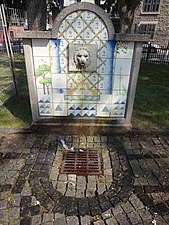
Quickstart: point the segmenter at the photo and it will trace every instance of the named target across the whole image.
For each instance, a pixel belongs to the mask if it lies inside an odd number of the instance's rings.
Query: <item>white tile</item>
[[[135,42],[117,42],[116,44],[117,58],[122,58],[124,59],[129,58],[131,59],[133,55],[134,43]]]
[[[41,76],[35,76],[36,87],[39,88],[43,89],[44,87],[46,89],[51,88],[51,84],[52,82],[51,77],[51,73],[47,73],[46,72],[45,77]],[[46,80],[46,85],[44,84],[42,84],[45,78]]]
[[[76,34],[76,32],[74,31],[72,27],[69,27],[66,32],[66,38],[70,39],[74,39],[74,38]]]
[[[32,44],[33,56],[49,56],[49,44],[48,39],[32,39]]]
[[[113,90],[117,89],[120,90],[128,90],[129,80],[130,77],[128,76],[120,76],[114,75],[113,84]]]
[[[120,104],[125,105],[127,100],[127,95],[125,95],[121,90],[121,94],[119,91],[113,91],[112,102],[113,104],[118,105]]]
[[[38,99],[38,103],[51,103],[52,101],[52,99],[51,88],[45,90],[41,88],[40,90],[38,87],[37,91]]]
[[[95,19],[92,23],[94,31],[96,32],[94,33],[98,33],[100,30],[102,26],[102,24],[101,20],[97,19]]]
[[[82,13],[82,17],[86,20],[90,20],[91,21],[95,16],[95,14],[94,13],[89,11],[86,11]]]
[[[109,117],[110,115],[111,110],[111,106],[106,104],[97,104],[97,116],[100,117]]]
[[[105,89],[104,91],[103,89],[102,94],[100,94],[100,99],[99,103],[110,104],[111,104],[112,95],[108,94],[107,95]]]
[[[62,103],[58,102],[54,102],[56,103],[53,103],[53,110],[54,116],[67,116],[67,104]]]
[[[108,75],[100,75],[99,78],[100,82],[99,83],[99,87],[97,88],[102,89],[108,89],[112,88],[111,79],[112,78]]]
[[[43,65],[47,65],[50,66],[50,58],[48,57],[35,57],[33,58],[35,71],[41,66]]]
[[[108,32],[106,28],[102,30],[104,31],[101,32],[101,39],[104,40],[108,40]]]
[[[65,94],[61,93],[58,93],[55,88],[54,90],[53,88],[52,92],[52,96],[53,102],[57,103],[55,102],[62,103],[66,103],[65,98],[64,100]]]
[[[72,20],[78,15],[76,14],[78,13],[74,12],[70,14],[65,18],[71,21]]]
[[[66,74],[52,74],[52,88],[67,88],[67,78]]]
[[[84,36],[84,39],[93,39],[94,37],[94,33],[90,30],[92,29],[89,28],[85,29],[84,34],[83,38]]]
[[[114,61],[114,74],[121,75],[130,75],[132,60],[133,59],[117,59],[115,60]]]

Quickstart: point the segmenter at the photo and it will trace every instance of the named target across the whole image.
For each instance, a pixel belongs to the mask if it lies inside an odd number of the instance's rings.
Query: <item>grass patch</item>
[[[18,85],[20,98],[18,100],[17,98],[14,94],[14,92],[8,91],[1,93],[0,98],[4,101],[4,105],[0,109],[0,128],[25,128],[30,126],[31,122],[31,114],[29,98],[27,83],[26,73],[24,57],[22,54],[18,54],[16,55],[15,56],[15,60],[16,72],[18,80]],[[11,79],[11,75],[7,72],[8,70],[4,72],[4,76],[8,77],[9,81]],[[4,65],[3,66],[4,70],[6,70],[8,66]],[[5,82],[4,86],[8,84],[6,83]],[[3,78],[0,79],[4,80]]]
[[[169,65],[151,64],[147,64],[145,63],[141,65],[138,81],[136,94],[134,107],[132,121],[132,126],[140,129],[153,128],[164,128],[169,127],[169,106],[168,102],[169,90]]]

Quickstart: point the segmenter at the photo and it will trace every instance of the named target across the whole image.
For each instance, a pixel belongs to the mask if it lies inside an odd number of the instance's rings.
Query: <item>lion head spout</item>
[[[91,57],[90,53],[88,49],[84,47],[81,47],[77,49],[76,50],[74,54],[74,62],[77,67],[78,68],[83,69],[81,68],[85,68],[89,66],[91,62]]]

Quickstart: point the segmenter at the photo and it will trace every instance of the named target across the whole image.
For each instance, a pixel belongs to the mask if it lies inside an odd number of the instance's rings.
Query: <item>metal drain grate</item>
[[[84,176],[93,175],[97,175],[102,174],[102,169],[103,167],[102,162],[103,162],[101,153],[95,150],[91,149],[85,149],[83,148],[79,149],[69,150],[63,154],[63,162],[61,170],[61,173],[68,174],[74,174]]]

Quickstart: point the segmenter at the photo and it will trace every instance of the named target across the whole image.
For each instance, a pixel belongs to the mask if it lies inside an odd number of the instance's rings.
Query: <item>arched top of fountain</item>
[[[114,28],[113,24],[110,18],[108,13],[106,13],[103,9],[96,5],[90,3],[84,2],[80,2],[71,5],[62,10],[55,19],[53,25],[52,32],[52,36],[53,36],[57,37],[59,32],[59,28],[64,19],[71,14],[78,11],[89,11],[97,15],[104,23],[108,31],[108,39],[111,40],[114,38],[115,31]]]

